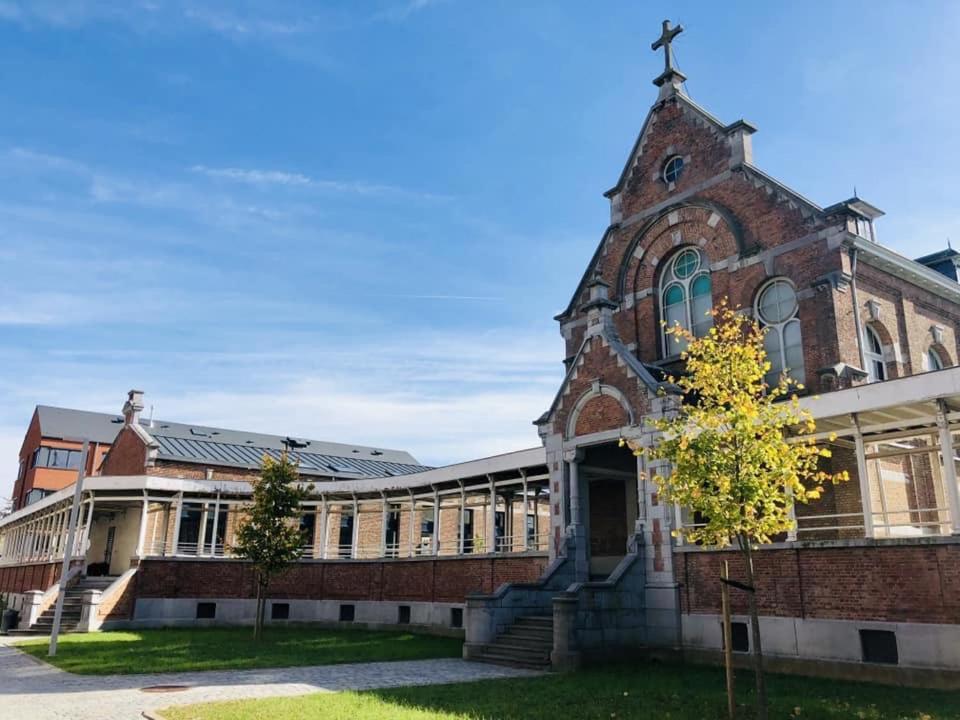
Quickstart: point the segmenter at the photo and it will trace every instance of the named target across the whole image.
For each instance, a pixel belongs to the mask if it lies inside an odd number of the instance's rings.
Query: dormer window
[[[872,242],[874,241],[874,235],[872,221],[865,218],[856,218],[856,234]]]
[[[682,173],[684,166],[684,161],[682,157],[678,155],[674,155],[667,160],[663,166],[662,175],[664,182],[671,186],[675,184]]]

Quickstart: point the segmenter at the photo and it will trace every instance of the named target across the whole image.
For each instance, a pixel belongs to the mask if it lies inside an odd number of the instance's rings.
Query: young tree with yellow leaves
[[[700,338],[678,325],[667,329],[670,338],[684,348],[685,373],[667,380],[680,388],[686,400],[676,411],[655,422],[662,440],[651,449],[632,448],[636,453],[671,463],[671,475],[653,477],[662,498],[696,513],[700,521],[693,527],[676,528],[674,534],[709,546],[724,547],[736,544],[742,552],[748,587],[754,588],[753,548],[758,544],[771,542],[773,537],[793,528],[793,504],[818,499],[825,483],[848,480],[846,472],[833,474],[822,471],[821,458],[829,458],[829,450],[814,441],[815,422],[809,412],[801,408],[795,392],[804,388],[784,373],[775,388],[763,381],[771,366],[764,349],[764,331],[757,322],[733,309],[725,299],[712,313],[713,325],[708,334]],[[759,719],[767,717],[763,662],[756,592],[749,591],[749,602]]]

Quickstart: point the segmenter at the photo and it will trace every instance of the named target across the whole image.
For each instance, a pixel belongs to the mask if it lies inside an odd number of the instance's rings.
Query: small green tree
[[[630,444],[635,453],[670,462],[671,475],[653,477],[662,498],[699,514],[697,526],[677,528],[673,534],[710,546],[723,547],[737,544],[743,556],[747,584],[754,589],[753,548],[794,527],[793,503],[819,499],[824,483],[848,480],[846,472],[831,474],[822,470],[821,458],[830,457],[829,450],[816,444],[814,419],[800,404],[794,391],[804,387],[783,373],[776,387],[769,387],[763,379],[771,366],[764,348],[764,330],[753,320],[731,308],[725,300],[712,313],[714,325],[706,336],[697,338],[678,325],[667,330],[672,339],[687,348],[680,354],[685,363],[685,374],[667,379],[682,391],[686,399],[676,412],[655,422],[661,439],[654,447],[645,450]],[[763,662],[756,591],[749,591],[749,603],[759,719],[767,717]]]
[[[256,570],[257,600],[254,635],[257,640],[261,638],[264,620],[267,590],[272,579],[300,557],[304,538],[298,523],[301,502],[308,496],[312,486],[301,488],[296,465],[291,463],[285,451],[278,461],[265,455],[262,461],[260,476],[253,482],[253,500],[238,528],[234,549],[239,556],[252,562]]]

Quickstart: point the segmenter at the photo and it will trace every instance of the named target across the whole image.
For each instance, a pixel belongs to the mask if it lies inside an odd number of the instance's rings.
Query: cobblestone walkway
[[[11,720],[136,720],[146,710],[198,702],[302,694],[315,692],[433,684],[536,675],[532,672],[453,659],[444,659],[235,671],[221,671],[140,675],[82,676],[61,671],[14,649],[9,638],[0,638],[0,717]],[[158,694],[141,692],[142,687],[170,684],[190,686],[186,691]]]

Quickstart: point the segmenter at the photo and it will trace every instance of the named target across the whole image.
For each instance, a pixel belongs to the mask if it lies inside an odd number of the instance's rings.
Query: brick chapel
[[[742,574],[736,553],[684,543],[676,532],[694,521],[685,509],[664,504],[648,477],[670,472],[619,446],[622,437],[647,447],[659,440],[649,420],[681,400],[663,377],[682,370],[679,346],[666,338],[663,327],[678,323],[699,336],[710,330],[709,310],[725,298],[763,324],[772,381],[784,372],[808,388],[800,402],[816,419],[819,441],[831,446],[834,469],[847,469],[852,479],[795,511],[793,530],[754,554],[764,651],[784,670],[960,687],[960,366],[958,254],[951,249],[913,260],[879,244],[875,223],[884,213],[858,196],[821,207],[757,168],[753,151],[754,126],[742,119],[726,124],[689,98],[671,48],[682,28],[665,21],[653,48],[665,56],[655,98],[608,197],[610,221],[558,321],[565,342],[564,373],[553,401],[536,422],[543,446],[431,469],[401,451],[140,419],[143,393],[131,390],[122,417],[82,417],[75,411],[39,407],[23,450],[22,505],[0,523],[0,588],[22,612],[21,628],[41,630],[61,583],[75,593],[92,577],[101,583],[76,602],[78,629],[252,622],[255,599],[251,568],[230,549],[262,457],[288,452],[315,490],[302,507],[303,557],[276,585],[269,600],[271,621],[413,625],[463,636],[465,658],[538,667],[567,668],[592,659],[668,649],[713,662],[721,652],[718,575],[723,559]],[[68,437],[90,434],[94,420],[109,451],[78,493],[65,471],[88,466]],[[746,602],[735,601],[735,623],[745,623]],[[58,470],[55,478],[35,471],[38,461]],[[71,522],[79,527],[76,547],[66,543]]]

